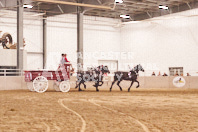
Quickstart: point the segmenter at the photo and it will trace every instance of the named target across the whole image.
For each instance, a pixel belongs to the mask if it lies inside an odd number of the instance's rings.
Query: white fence
[[[24,72],[18,69],[0,69],[0,90],[10,90],[27,89],[26,83],[24,80]],[[139,75],[138,80],[140,83],[140,88],[176,88],[173,84],[173,78],[174,80],[175,76],[140,76]],[[180,88],[198,88],[198,76],[183,76],[183,77],[185,80],[185,85],[182,87]],[[107,76],[104,78],[104,82],[103,86],[100,87],[100,89],[109,89],[113,80],[113,76]],[[127,89],[130,86],[131,82],[129,81],[122,81],[120,84],[120,85],[123,89]],[[76,76],[71,76],[70,82],[71,86],[71,88],[74,88],[76,84]],[[93,86],[93,82],[86,82],[87,88],[94,88]],[[49,89],[53,89],[53,81],[49,81]],[[118,89],[120,88],[116,85],[118,84],[116,82],[113,87],[113,89]],[[137,84],[135,81],[132,87],[133,88],[137,86]],[[83,84],[81,87],[83,88]]]
[[[145,70],[145,72],[140,72],[140,75],[143,76],[152,76],[153,71],[157,77],[160,73],[160,77],[161,76],[165,73],[169,76],[170,72],[169,74],[169,71],[156,70],[150,71],[152,70]],[[187,74],[188,72],[190,76],[198,76],[198,71],[194,71],[190,70],[192,71],[185,71],[183,72],[183,76],[187,76]],[[179,75],[182,73],[178,73]]]
[[[23,76],[23,71],[19,69],[0,69],[0,76]]]
[[[138,81],[140,82],[140,88],[178,88],[173,85],[173,81],[174,77],[138,77]],[[0,90],[14,90],[23,89],[27,89],[26,83],[24,80],[24,76],[0,76]],[[198,88],[198,77],[188,76],[190,77],[183,77],[185,80],[185,85],[182,87],[180,88]],[[107,90],[110,88],[112,81],[111,77],[106,77],[104,84],[99,88],[102,90]],[[131,82],[129,81],[122,81],[120,84],[120,85],[123,89],[127,89],[130,85]],[[76,77],[72,76],[70,80],[71,88],[74,88],[76,83]],[[94,88],[93,86],[93,82],[87,82],[86,84],[88,89],[90,88]],[[53,89],[53,81],[49,81],[49,89]],[[113,87],[113,91],[114,89],[118,89],[120,88],[116,85],[118,84],[116,82]],[[137,86],[137,84],[135,81],[132,87],[133,88]],[[81,87],[83,88],[83,84]]]

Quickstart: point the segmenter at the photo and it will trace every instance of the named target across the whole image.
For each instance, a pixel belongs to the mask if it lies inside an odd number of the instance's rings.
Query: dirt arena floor
[[[198,90],[188,89],[133,89],[128,93],[126,88],[121,92],[115,89],[111,92],[103,90],[97,92],[93,89],[88,89],[79,93],[76,89],[73,89],[68,93],[49,91],[42,94],[28,91],[29,90],[5,91],[0,91],[0,132],[85,132],[159,132],[198,132]]]

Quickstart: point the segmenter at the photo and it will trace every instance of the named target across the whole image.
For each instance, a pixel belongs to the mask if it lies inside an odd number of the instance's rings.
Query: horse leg
[[[99,86],[99,82],[98,81],[95,85],[97,93],[99,91],[98,86]]]
[[[115,79],[112,83],[111,87],[110,88],[110,92],[112,89],[112,87],[116,81]]]
[[[99,92],[98,86],[96,86],[96,91]]]
[[[117,84],[119,87],[121,92],[122,90],[122,89],[120,85],[119,85],[121,81],[118,81]]]
[[[84,81],[83,83],[85,90],[86,88],[86,86]]]
[[[116,75],[115,73],[114,79],[110,88],[110,92],[111,91],[113,86],[116,81],[121,81],[119,80],[118,79]]]
[[[134,82],[135,81],[132,81],[130,87],[128,88],[128,92],[130,92],[130,89]]]
[[[93,86],[96,87],[98,82],[96,80],[95,83]]]
[[[77,91],[82,91],[82,88],[81,90],[80,86],[82,82],[79,82],[78,87],[79,85],[79,90]]]
[[[102,86],[104,82],[102,81],[100,82],[103,83],[98,86]]]
[[[135,80],[136,83],[137,81],[138,85],[135,87],[138,88],[139,86],[139,81]]]
[[[78,86],[78,84],[76,80],[76,83],[75,90]]]

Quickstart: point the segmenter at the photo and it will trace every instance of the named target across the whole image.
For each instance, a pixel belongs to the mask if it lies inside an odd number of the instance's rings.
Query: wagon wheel
[[[4,49],[7,48],[5,49],[10,49],[10,45],[11,46],[13,42],[12,37],[9,33],[4,33],[2,37],[2,45]]]
[[[27,82],[27,87],[30,91],[34,92],[35,91],[33,86],[33,82]]]
[[[60,91],[64,92],[68,92],[70,89],[70,85],[69,81],[62,81],[59,86],[60,90]]]
[[[41,93],[45,92],[48,88],[48,82],[47,78],[46,78],[42,76],[40,76],[36,77],[33,81],[33,86],[35,91]]]
[[[60,91],[59,84],[61,83],[57,81],[55,83],[54,81],[53,87],[56,91]]]

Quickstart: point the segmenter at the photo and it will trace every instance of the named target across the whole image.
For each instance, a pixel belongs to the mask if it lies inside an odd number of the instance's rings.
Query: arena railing
[[[24,71],[19,69],[0,69],[0,76],[22,76],[24,75]],[[146,76],[144,77],[148,76],[152,76],[152,73],[155,72],[155,75],[158,76],[159,72],[159,71],[144,70],[146,71],[144,72],[139,72],[139,76]],[[189,73],[191,77],[192,76],[198,76],[198,71],[194,71],[194,70],[192,71],[185,71],[183,76],[188,76],[185,74]],[[112,73],[108,75],[110,76],[114,76],[114,72],[111,72]],[[161,75],[161,77],[164,73],[164,71],[160,71]],[[169,73],[165,72],[168,76],[170,76]],[[75,74],[74,75],[75,77]]]
[[[0,69],[0,76],[23,76],[24,74],[23,75],[23,70],[17,69]]]
[[[152,76],[153,71],[154,72],[156,77],[157,75],[158,77],[159,71],[161,75],[159,76],[163,76],[164,72],[165,73],[169,76],[170,76],[169,72],[165,71],[156,70],[150,71],[152,70],[145,70],[145,72],[139,72],[139,76],[143,76],[147,77]],[[198,71],[192,70],[188,71],[184,71],[183,73],[183,76],[187,76],[187,72],[188,74],[189,72],[190,76],[198,76]]]

